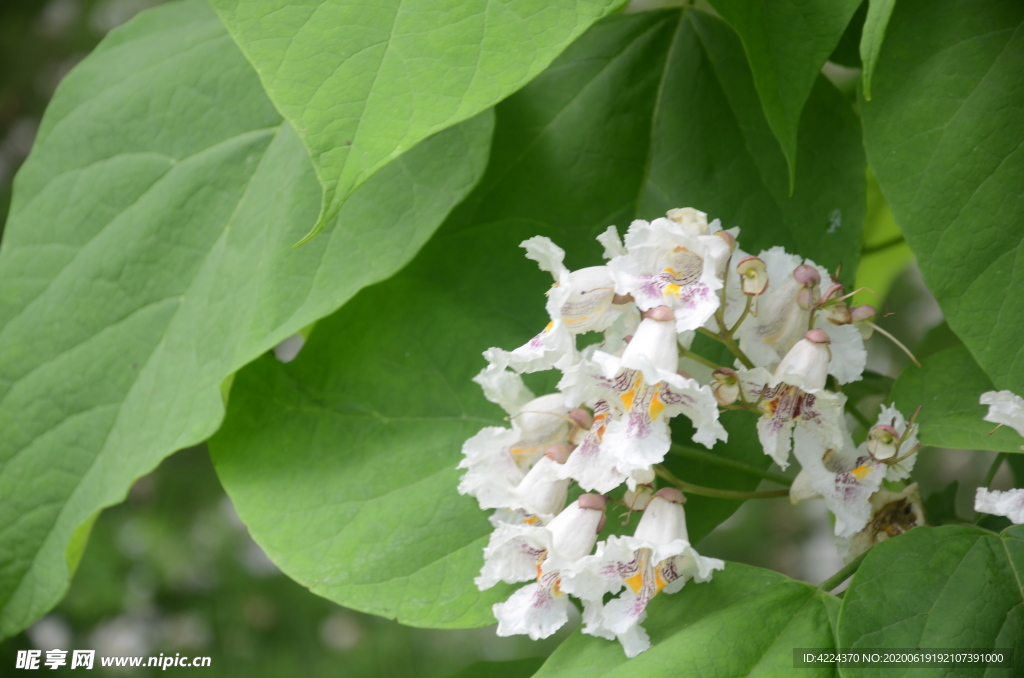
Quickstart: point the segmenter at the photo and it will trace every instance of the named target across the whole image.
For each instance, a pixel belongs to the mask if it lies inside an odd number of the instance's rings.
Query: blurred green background
[[[176,654],[213,657],[205,676],[414,676],[444,678],[478,661],[500,661],[548,654],[570,630],[539,644],[524,638],[497,639],[492,628],[463,631],[437,631],[407,628],[386,620],[346,610],[314,595],[281,574],[249,537],[218,482],[204,446],[179,452],[134,485],[126,502],[103,512],[96,521],[87,548],[66,600],[30,630],[0,644],[0,676],[12,675],[18,649],[95,649],[101,656]],[[0,237],[9,205],[13,176],[30,150],[41,115],[58,82],[111,29],[161,0],[4,0],[0,5]],[[830,524],[820,501],[794,507],[784,499],[749,503],[697,546],[706,555],[768,567],[815,583],[829,577],[841,564],[834,550]],[[893,240],[899,232],[879,191],[871,190],[864,251],[880,251],[872,269],[861,271],[861,283],[881,289],[896,281],[884,304],[866,292],[857,301],[882,305],[886,315],[880,322],[914,349],[942,317],[913,267],[906,268],[910,253]],[[932,522],[952,520],[955,513],[972,520],[970,489],[981,481],[992,455],[930,450],[921,455],[917,474],[924,498],[934,494]],[[907,359],[881,338],[871,342],[870,369],[894,377]],[[100,669],[93,675],[156,675],[158,669]],[[856,72],[829,65],[830,77],[848,87]],[[993,486],[1003,489],[1014,482],[1005,468]],[[941,498],[955,478],[961,483]],[[171,674],[198,670],[171,668]]]

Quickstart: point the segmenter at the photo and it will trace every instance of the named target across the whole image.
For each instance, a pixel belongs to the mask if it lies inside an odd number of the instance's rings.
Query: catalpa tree
[[[186,0],[147,11],[113,33],[63,80],[46,114],[32,154],[17,177],[0,260],[0,638],[23,630],[62,600],[98,513],[172,452],[206,441],[220,480],[254,539],[282,571],[321,597],[413,626],[452,629],[497,624],[496,633],[544,638],[581,616],[580,624],[535,675],[789,675],[800,647],[823,653],[905,648],[1024,651],[1024,489],[992,489],[997,474],[1024,488],[1024,263],[1024,6],[1013,0],[841,0],[711,1],[642,11],[619,0],[379,0],[366,6],[335,0]],[[843,567],[819,585],[715,556],[700,540],[747,502],[814,502],[829,514]],[[904,343],[882,327],[887,292],[912,257],[945,318],[899,375],[867,370],[871,343]],[[971,517],[925,509],[914,468],[937,447],[970,451],[981,476]],[[868,675],[881,669],[826,661],[805,669],[808,675]],[[963,675],[1014,675],[1011,663],[927,668]]]

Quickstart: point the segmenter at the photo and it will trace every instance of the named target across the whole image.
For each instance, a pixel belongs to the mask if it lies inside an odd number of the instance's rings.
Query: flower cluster
[[[476,497],[482,509],[494,509],[492,534],[477,584],[482,590],[499,582],[531,582],[494,608],[499,633],[547,637],[568,620],[570,594],[582,600],[586,634],[619,639],[629,657],[650,646],[641,624],[649,601],[660,592],[672,593],[688,582],[707,582],[723,562],[699,555],[688,541],[682,494],[673,487],[656,488],[659,477],[675,478],[660,467],[671,447],[669,419],[682,415],[693,425],[693,441],[710,448],[728,436],[718,417],[723,409],[747,410],[756,416],[760,445],[784,470],[793,452],[803,468],[792,489],[793,501],[821,497],[836,516],[837,537],[873,541],[877,523],[883,482],[906,479],[917,455],[916,426],[892,408],[884,406],[865,443],[856,447],[847,429],[843,393],[826,387],[860,380],[867,360],[864,342],[873,329],[873,307],[848,307],[842,285],[822,267],[776,247],[753,256],[738,248],[738,229],[725,230],[695,209],[685,207],[651,222],[634,220],[622,240],[613,226],[599,236],[607,263],[571,272],[563,263],[565,253],[546,237],[534,237],[522,243],[528,256],[555,279],[545,305],[551,322],[526,344],[510,351],[492,347],[484,355],[489,365],[475,378],[487,397],[508,412],[510,427],[487,427],[464,444],[460,492]],[[632,536],[602,536],[608,500],[643,514]],[[534,398],[519,375],[549,369],[561,371],[558,392]],[[691,350],[697,332],[721,342],[736,357],[731,365],[719,365]],[[581,334],[598,339],[581,348]]]

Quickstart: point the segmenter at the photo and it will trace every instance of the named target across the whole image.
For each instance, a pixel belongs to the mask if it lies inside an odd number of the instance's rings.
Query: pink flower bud
[[[675,504],[686,504],[686,499],[682,492],[675,488],[669,487],[665,487],[658,490],[655,494],[655,496]]]
[[[581,429],[589,430],[593,424],[593,417],[590,412],[578,408],[568,410],[568,415]]]
[[[675,317],[674,313],[670,307],[666,306],[658,306],[650,309],[644,313],[643,318],[664,322],[673,321]]]
[[[739,380],[736,372],[730,368],[723,367],[715,370],[712,374],[712,382],[711,386],[713,395],[718,403],[723,406],[727,406],[732,404],[738,400],[740,395],[740,389]]]
[[[803,286],[810,287],[820,284],[821,280],[820,275],[814,267],[806,264],[802,264],[795,269],[793,273],[794,279]]]
[[[843,289],[843,285],[836,283],[829,287],[822,296],[818,303],[819,306],[823,306],[828,302],[841,296]]]
[[[618,294],[613,295],[612,303],[615,305],[619,305],[626,304],[634,302],[634,298],[629,294],[622,295]]]
[[[804,334],[804,338],[813,343],[818,344],[829,344],[831,340],[828,334],[823,330],[817,328],[808,331]]]
[[[873,307],[869,305],[862,305],[851,309],[851,318],[853,323],[869,320],[873,318],[877,315],[877,310]]]
[[[572,452],[575,448],[575,445],[565,444],[550,445],[544,452],[544,455],[553,461],[560,464],[564,464]]]
[[[734,252],[737,246],[737,243],[735,238],[732,234],[727,231],[723,230],[719,230],[713,234],[723,239],[726,243],[729,248],[730,252]]]

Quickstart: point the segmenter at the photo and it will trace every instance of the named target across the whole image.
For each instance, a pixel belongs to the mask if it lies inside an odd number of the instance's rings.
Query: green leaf
[[[835,647],[828,609],[837,602],[834,597],[808,584],[792,580],[778,573],[735,563],[727,563],[725,571],[717,572],[710,583],[688,583],[679,593],[658,595],[647,608],[648,616],[643,625],[650,635],[652,648],[628,660],[618,643],[576,632],[551,655],[536,677],[591,678],[632,675],[654,678],[699,675],[706,678],[741,676],[778,676],[793,675],[794,648],[820,648],[823,652]],[[798,674],[810,677],[836,675],[833,666],[829,665],[800,669]]]
[[[450,676],[449,678],[530,678],[544,663],[544,657],[533,657],[529,658],[502,662],[492,661],[477,662]]]
[[[24,627],[57,602],[67,585],[69,566],[64,553],[82,525],[102,507],[121,501],[133,481],[175,450],[202,441],[217,428],[223,413],[221,385],[233,372],[291,334],[341,305],[364,285],[383,279],[405,263],[476,181],[485,164],[492,119],[478,118],[430,140],[375,178],[355,195],[323,241],[298,251],[290,247],[316,219],[321,191],[300,141],[263,94],[256,75],[205,2],[161,6],[115,32],[63,81],[44,119],[34,151],[18,177],[0,263],[0,479],[0,637]]]
[[[860,52],[863,71],[864,97],[866,101],[871,101],[871,82],[885,36],[888,23],[896,0],[869,0],[869,6],[867,16],[864,23],[860,45]]]
[[[965,522],[957,513],[957,498],[960,488],[960,481],[954,480],[943,489],[928,496],[924,501],[925,516],[928,524],[934,526],[949,523],[960,523]]]
[[[474,626],[491,622],[490,605],[506,592],[479,594],[473,583],[490,527],[473,500],[456,495],[461,444],[485,424],[500,424],[505,413],[485,401],[471,377],[486,365],[480,354],[491,345],[514,349],[547,324],[543,297],[552,279],[524,257],[518,243],[536,234],[547,235],[566,249],[569,267],[600,264],[601,248],[593,238],[613,223],[623,229],[635,217],[655,218],[669,208],[693,203],[747,230],[740,242],[755,250],[781,243],[831,266],[847,254],[830,255],[824,244],[859,240],[863,177],[855,123],[838,94],[823,82],[812,97],[806,117],[827,140],[833,159],[815,167],[810,147],[798,188],[801,198],[776,197],[761,181],[758,162],[784,169],[784,161],[759,110],[744,111],[744,127],[737,123],[722,84],[741,102],[757,101],[739,43],[722,22],[695,12],[668,11],[610,17],[596,25],[532,83],[497,107],[494,143],[486,176],[407,269],[394,279],[363,292],[332,318],[322,321],[298,360],[284,367],[267,358],[237,375],[224,429],[210,442],[219,475],[253,536],[284,571],[318,593],[347,606],[425,626]],[[823,236],[831,208],[852,216],[847,229]],[[767,150],[768,156],[752,156],[745,140]],[[697,109],[679,105],[692,99],[704,102]]]
[[[919,527],[875,547],[860,566],[842,600],[837,628],[838,645],[845,651],[860,651],[876,648],[973,649],[1015,648],[1017,656],[1024,650],[1024,590],[1020,584],[1024,573],[1024,527],[1013,527],[998,535],[973,527],[945,526],[935,528]],[[959,664],[954,673],[959,676],[1015,675],[1012,668],[1001,669]],[[842,676],[889,676],[892,669],[880,667],[842,669]]]
[[[872,101],[861,101],[868,155],[881,187],[912,250],[916,254],[926,283],[935,295],[948,322],[998,388],[1024,392],[1024,347],[1020,340],[1020,320],[1024,315],[1024,296],[1014,292],[1024,286],[1024,259],[1020,245],[1024,236],[1024,64],[1024,4],[1013,0],[978,2],[959,0],[937,5],[926,0],[900,0],[888,25],[885,49],[874,72]]]
[[[694,446],[691,441],[693,430],[685,418],[680,417],[672,421],[673,439],[690,443],[673,446],[672,453],[666,456],[665,465],[675,476],[687,482],[710,488],[748,492],[756,490],[765,475],[774,475],[765,471],[772,465],[772,459],[764,453],[757,436],[755,416],[748,412],[723,412],[720,420],[730,433],[727,443],[720,443],[712,450]],[[691,542],[696,544],[743,505],[744,500],[721,499],[688,493],[686,507],[688,532]]]
[[[794,182],[798,159],[797,144],[802,112],[823,65],[838,44],[861,0],[709,0],[713,6],[741,37],[766,117],[787,159],[790,182]]]
[[[854,297],[854,305],[869,304],[878,308],[883,308],[888,295],[895,281],[913,260],[913,256],[873,175],[869,170],[867,189],[867,210],[860,261],[857,269],[855,287],[859,290]]]
[[[333,218],[352,191],[383,166],[430,135],[485,110],[529,82],[592,23],[620,6],[624,0],[523,0],[514,4],[489,0],[382,0],[366,5],[337,0],[211,0],[214,7],[259,74],[270,99],[297,130],[311,157],[324,192],[320,217],[307,239],[316,234]]]
[[[964,347],[943,350],[922,361],[922,368],[911,365],[904,369],[893,387],[892,398],[897,408],[909,416],[918,406],[923,406],[918,418],[920,442],[926,446],[1009,452],[1020,452],[1024,439],[1009,427],[1002,427],[993,431],[997,425],[982,420],[989,408],[980,404],[979,399],[982,393],[994,390],[994,386]]]

